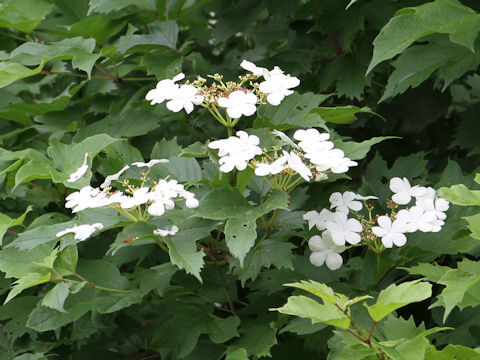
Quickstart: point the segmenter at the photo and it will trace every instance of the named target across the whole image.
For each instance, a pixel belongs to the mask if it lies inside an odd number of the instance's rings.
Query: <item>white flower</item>
[[[253,75],[259,76],[263,76],[264,71],[267,71],[267,69],[260,67],[258,67],[253,63],[244,59],[241,63],[240,66],[241,67],[244,69],[253,73]]]
[[[190,194],[192,194],[192,196],[184,196],[185,200],[185,204],[187,207],[188,208],[196,208],[199,206],[199,202],[198,199],[196,199],[193,193],[187,192]]]
[[[426,193],[422,196],[416,198],[416,206],[420,207],[425,211],[430,211],[434,213],[436,217],[440,220],[445,220],[447,216],[446,216],[445,212],[449,209],[449,202],[444,199],[439,197],[435,198],[436,196],[436,192],[433,188],[429,187],[430,188],[426,188]]]
[[[318,212],[313,210],[308,212],[303,215],[303,219],[307,221],[308,223],[309,229],[311,229],[314,225],[319,231],[327,229],[326,222],[331,220],[332,218],[333,220],[334,213],[330,211],[327,209],[322,209],[319,214]]]
[[[285,168],[285,164],[288,160],[287,156],[283,156],[271,163],[257,163],[256,165],[255,174],[258,176],[274,175],[279,173],[283,171]]]
[[[292,88],[296,87],[300,84],[300,80],[296,77],[292,77],[289,75],[285,75],[282,70],[280,70],[276,65],[272,71],[264,71],[263,75],[265,79],[259,86],[259,90],[264,93],[269,95],[267,97],[267,102],[275,106],[280,104],[284,97],[292,94],[293,92]]]
[[[333,242],[331,233],[327,230],[322,233],[322,236],[316,235],[309,239],[309,247],[312,252],[309,259],[312,264],[316,266],[321,266],[325,263],[327,267],[331,270],[336,270],[340,268],[343,263],[343,258],[338,254],[345,250],[345,246],[339,246]]]
[[[315,182],[323,181],[328,179],[328,175],[322,172],[315,172],[314,174],[314,178],[313,178]]]
[[[84,176],[88,169],[87,159],[90,154],[87,151],[84,156],[84,160],[82,165],[74,172],[69,175],[69,179],[67,179],[67,182],[75,182],[79,180],[80,178]]]
[[[355,219],[348,219],[346,214],[342,213],[334,213],[331,219],[326,221],[326,227],[331,233],[333,241],[339,246],[343,246],[347,242],[351,244],[356,244],[360,242],[361,238],[359,234],[363,229],[359,221]]]
[[[176,226],[174,224],[171,229],[172,230],[165,229],[161,229],[159,228],[153,231],[154,234],[157,235],[164,237],[169,236],[174,236],[179,230],[180,229]]]
[[[399,177],[395,177],[390,180],[390,188],[393,193],[392,200],[396,203],[400,205],[406,205],[411,201],[411,197],[418,197],[424,195],[426,192],[426,188],[417,186],[411,187],[411,186],[407,178],[400,179]]]
[[[378,218],[377,221],[380,226],[376,226],[372,227],[372,232],[377,236],[382,238],[382,243],[386,248],[390,248],[394,245],[401,247],[406,244],[407,239],[404,233],[408,231],[408,227],[406,223],[399,219],[395,220],[392,224],[390,217],[383,215]]]
[[[243,131],[238,131],[235,136],[231,136],[228,138],[215,141],[208,144],[208,147],[214,149],[219,149],[218,154],[221,158],[219,159],[220,167],[220,171],[227,173],[236,168],[241,171],[247,167],[248,161],[252,159],[257,155],[262,154],[262,149],[258,147],[259,139],[256,135],[250,135]]]
[[[65,208],[73,208],[72,211],[74,213],[88,208],[97,207],[107,197],[106,193],[100,192],[97,188],[93,188],[90,186],[86,186],[78,191],[73,193],[66,197],[66,201]]]
[[[351,160],[351,159],[347,157],[343,157],[336,162],[336,163],[331,166],[331,171],[338,174],[347,172],[349,169],[349,167],[357,166],[359,164],[356,162]]]
[[[179,89],[179,85],[174,82],[181,80],[186,76],[182,73],[180,73],[172,79],[168,79],[162,80],[157,83],[156,88],[151,90],[146,94],[145,99],[151,101],[151,105],[159,104],[166,100],[170,100],[173,93]]]
[[[355,197],[356,200],[361,200],[365,201],[370,200],[375,200],[379,198],[375,196],[365,196],[358,194],[356,194]]]
[[[297,172],[305,181],[309,181],[312,176],[311,170],[305,165],[300,157],[296,154],[293,151],[289,153],[284,150],[283,151],[284,156],[288,159],[288,166],[293,170]]]
[[[103,224],[99,223],[95,223],[91,225],[85,224],[66,229],[57,233],[55,237],[60,237],[68,233],[74,233],[74,239],[78,240],[83,241],[90,237],[96,230],[100,230],[103,229]]]
[[[330,170],[334,173],[343,173],[348,171],[349,167],[358,165],[356,162],[344,156],[344,152],[339,149],[330,149],[332,150],[310,152],[305,154],[305,157],[309,159],[312,164],[316,165],[316,171],[321,172],[325,171]]]
[[[153,159],[148,162],[149,163],[141,162],[135,162],[131,164],[137,167],[146,167],[150,168],[155,165],[159,163],[167,163],[170,161],[167,159]]]
[[[236,90],[229,94],[228,98],[222,97],[218,99],[218,105],[221,107],[227,108],[227,114],[232,118],[240,118],[242,115],[249,116],[253,115],[256,111],[257,96],[250,92],[246,93],[241,90]]]
[[[129,165],[125,165],[122,169],[120,169],[117,173],[110,175],[107,176],[104,181],[100,186],[102,189],[110,186],[112,181],[114,181],[118,180],[121,175],[125,171],[131,167]]]
[[[150,200],[149,188],[147,187],[143,187],[134,191],[131,197],[126,197],[128,198],[121,202],[121,207],[124,208],[130,208],[144,204]]]
[[[362,209],[362,203],[358,201],[355,201],[356,197],[356,194],[350,191],[347,191],[342,194],[338,192],[333,193],[330,197],[329,200],[331,204],[330,208],[336,208],[336,211],[348,214],[349,210],[358,211]]]
[[[173,89],[166,106],[168,109],[174,112],[178,112],[183,109],[185,110],[187,114],[191,113],[193,111],[194,105],[198,105],[202,103],[205,98],[201,95],[197,95],[198,89],[191,85],[182,85],[177,89]]]
[[[397,219],[403,221],[407,226],[407,232],[414,232],[418,230],[425,232],[431,232],[433,229],[433,224],[437,219],[434,213],[430,211],[425,212],[423,208],[416,206],[412,206],[409,210],[405,209],[400,210],[397,215]]]
[[[172,210],[175,206],[174,199],[178,197],[183,197],[186,201],[186,206],[189,208],[194,208],[199,206],[199,202],[195,197],[194,193],[185,190],[183,185],[172,179],[168,181],[161,179],[155,186],[154,190],[149,195],[152,204],[148,208],[148,214],[155,216],[160,216],[164,214],[165,210]]]
[[[320,133],[317,129],[311,128],[306,130],[302,129],[297,130],[294,134],[294,139],[299,141],[299,145],[305,152],[324,151],[332,149],[334,146],[333,142],[327,141],[330,137],[330,134],[326,133]]]
[[[282,140],[286,142],[291,146],[294,148],[299,148],[299,146],[294,143],[286,134],[281,131],[277,130],[274,130],[271,132]]]

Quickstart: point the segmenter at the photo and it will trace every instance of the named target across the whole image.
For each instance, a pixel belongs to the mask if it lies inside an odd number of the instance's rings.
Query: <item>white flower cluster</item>
[[[321,235],[315,235],[309,239],[309,247],[312,252],[310,259],[311,263],[317,266],[321,266],[325,263],[329,269],[334,270],[340,268],[343,262],[342,258],[339,254],[344,251],[347,243],[353,245],[359,244],[363,240],[366,245],[374,244],[376,239],[379,239],[381,249],[405,245],[407,241],[405,234],[417,231],[428,232],[436,232],[440,231],[446,217],[445,211],[449,209],[449,203],[444,199],[436,196],[436,192],[432,187],[411,186],[407,179],[395,177],[390,180],[390,188],[394,194],[392,198],[395,203],[389,203],[389,207],[393,209],[391,215],[382,215],[368,220],[358,213],[363,207],[361,200],[365,201],[378,198],[371,196],[362,196],[349,191],[342,193],[333,193],[330,197],[331,209],[335,209],[335,213],[326,209],[319,211],[310,211],[304,214],[303,218],[308,222],[309,229],[315,226],[318,230],[323,231]],[[395,212],[397,204],[405,205],[409,204],[412,198],[415,198],[415,206]],[[347,217],[350,212],[354,212],[359,220]],[[368,206],[369,213],[374,207]]]
[[[446,217],[445,213],[449,207],[449,202],[442,198],[436,196],[436,191],[430,187],[415,186],[411,187],[408,179],[395,177],[390,180],[390,188],[394,194],[391,199],[397,204],[402,205],[408,205],[413,197],[415,200],[415,205],[409,208],[398,211],[393,222],[390,217],[384,215],[379,217],[377,220],[379,226],[372,227],[372,232],[377,236],[382,238],[382,243],[386,248],[390,248],[394,245],[399,246],[404,246],[407,240],[404,234],[417,231],[426,232],[439,232],[444,224]]]
[[[284,150],[282,151],[283,155],[271,163],[258,163],[254,174],[259,176],[274,175],[280,173],[288,167],[295,171],[308,182],[313,175],[309,167],[302,161],[302,157],[308,159],[312,168],[315,172],[314,180],[321,180],[325,178],[325,172],[330,171],[334,173],[343,173],[348,171],[349,167],[355,166],[358,164],[347,157],[341,149],[335,149],[333,142],[329,141],[330,135],[327,133],[321,133],[313,128],[297,130],[294,134],[293,138],[299,142],[296,145],[287,135],[280,131],[276,130],[272,132],[295,150],[288,153]]]
[[[119,201],[120,206],[125,209],[128,209],[145,204],[149,204],[147,211],[151,216],[160,216],[164,214],[166,210],[172,210],[175,206],[174,198],[181,198],[185,199],[187,208],[195,208],[199,206],[199,202],[195,197],[194,193],[185,190],[183,185],[178,183],[176,180],[171,180],[167,181],[162,179],[151,188],[146,187],[141,187],[133,192],[132,196],[126,196],[123,200]]]
[[[300,81],[297,77],[291,77],[288,73],[287,75],[276,65],[273,70],[269,71],[265,68],[258,67],[253,63],[246,60],[243,60],[240,66],[246,70],[252,72],[253,75],[258,76],[263,76],[265,80],[259,84],[259,90],[267,95],[267,102],[275,106],[279,105],[286,96],[293,94],[292,88],[299,87]]]
[[[271,72],[244,59],[239,66],[253,73],[239,83],[228,82],[226,86],[222,81],[219,87],[203,87],[205,79],[200,78],[191,84],[180,85],[175,82],[185,79],[185,75],[181,73],[170,79],[165,79],[158,82],[155,89],[150,90],[145,97],[153,105],[167,101],[166,106],[169,110],[177,112],[183,109],[188,113],[192,112],[195,105],[199,105],[203,103],[214,104],[226,109],[228,116],[233,119],[239,119],[242,115],[250,116],[256,113],[256,104],[267,102],[275,106],[279,105],[284,98],[294,92],[290,89],[297,87],[300,83],[299,79],[286,74],[276,65]],[[245,81],[258,77],[263,77],[264,81],[254,86],[251,91],[242,86]]]
[[[243,131],[237,131],[236,136],[231,136],[226,139],[217,140],[209,143],[208,147],[212,149],[218,149],[218,154],[220,157],[219,163],[221,164],[220,171],[227,173],[231,171],[235,168],[240,171],[246,169],[249,160],[253,159],[257,155],[262,154],[262,150],[259,146],[259,138],[254,135],[250,135]]]
[[[112,191],[110,187],[113,180],[118,180],[125,171],[131,167],[126,165],[116,173],[107,176],[99,188],[94,188],[88,185],[73,193],[66,197],[65,208],[71,208],[74,213],[90,208],[96,208],[112,206],[117,206],[118,210],[125,209],[131,209],[143,205],[147,206],[146,213],[153,216],[162,216],[166,211],[174,208],[176,199],[184,198],[187,208],[195,208],[199,206],[199,201],[195,198],[195,194],[185,189],[183,185],[172,179],[171,180],[161,179],[158,181],[153,181],[151,187],[143,186],[137,188],[135,187],[127,186],[128,192],[118,191]],[[71,232],[75,233],[75,239],[84,240],[90,236],[94,232],[103,228],[103,224],[97,223],[92,225],[85,224],[70,228],[58,233],[57,236],[62,236],[67,233]],[[145,167],[150,168],[156,164],[169,162],[167,159],[153,159],[147,163],[143,162],[135,162],[130,165],[135,166],[139,168]],[[169,235],[174,235],[178,229],[175,225],[170,231]],[[145,176],[144,183],[148,182]],[[176,231],[172,232],[176,227]]]
[[[333,142],[329,141],[330,135],[326,133],[321,134],[315,128],[297,130],[294,134],[294,138],[299,141],[297,145],[282,131],[274,130],[273,133],[291,147],[291,151],[281,150],[281,155],[276,157],[271,163],[271,156],[266,156],[259,162],[255,162],[255,175],[260,176],[278,175],[289,168],[300,175],[305,181],[309,181],[313,176],[316,181],[326,178],[325,172],[342,173],[348,171],[349,167],[357,165],[355,161],[348,159],[342,150],[334,148]],[[248,162],[256,156],[268,151],[259,147],[260,141],[256,135],[250,135],[244,131],[238,131],[235,136],[214,141],[208,144],[209,148],[218,150],[220,167],[220,171],[227,173],[235,169],[242,171],[248,166]],[[309,158],[309,165],[305,164],[302,158]],[[278,146],[274,153],[278,154]],[[313,168],[315,176],[311,173]]]
[[[325,262],[329,269],[335,270],[341,267],[343,260],[339,254],[345,250],[346,242],[353,245],[360,243],[361,239],[360,233],[364,229],[358,219],[348,218],[348,214],[350,210],[359,211],[363,208],[362,204],[358,199],[364,198],[352,192],[348,191],[342,194],[337,192],[330,196],[331,209],[335,209],[335,212],[325,209],[319,212],[315,211],[310,211],[303,215],[303,219],[307,221],[310,230],[314,225],[318,230],[323,231],[321,236],[316,235],[309,239],[309,247],[312,252],[310,259],[311,263],[317,266],[321,266]]]
[[[169,210],[175,207],[174,199],[179,198],[183,198],[186,202],[187,208],[195,208],[199,206],[199,201],[195,198],[195,194],[184,189],[184,186],[175,180],[167,181],[161,178],[152,188],[146,187],[142,187],[134,190],[131,196],[119,191],[111,193],[106,190],[101,191],[97,188],[93,188],[87,185],[78,191],[71,194],[66,198],[67,201],[65,205],[66,208],[72,208],[73,213],[84,210],[88,208],[97,208],[117,204],[124,209],[130,209],[141,205],[148,204],[148,214],[155,216],[160,216],[164,214],[165,210]]]
[[[191,113],[194,109],[194,105],[199,105],[204,101],[204,97],[198,94],[199,90],[194,86],[186,84],[181,86],[175,83],[185,78],[185,74],[181,73],[170,79],[165,79],[158,82],[155,89],[150,90],[146,95],[145,99],[151,101],[151,105],[159,104],[167,100],[166,107],[173,112],[178,112],[183,109],[185,110],[187,114]]]

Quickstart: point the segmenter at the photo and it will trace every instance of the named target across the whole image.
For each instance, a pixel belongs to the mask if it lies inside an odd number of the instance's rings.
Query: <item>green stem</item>
[[[269,227],[270,228],[272,228],[277,218],[280,211],[280,209],[277,209],[275,210],[270,222]]]
[[[110,207],[116,209],[119,213],[123,215],[134,222],[138,222],[138,219],[127,211],[119,206],[115,205]]]
[[[292,189],[300,183],[303,179],[303,178],[299,176],[293,183],[289,184],[287,188],[285,189],[288,191],[292,190]]]
[[[376,255],[376,277],[377,279],[380,278],[381,265],[380,261],[381,261],[380,253],[377,252]]]
[[[268,232],[265,232],[264,236],[260,239],[258,243],[254,246],[253,251],[257,250],[258,248],[263,242],[267,237],[268,236]]]
[[[155,239],[157,243],[162,250],[168,254],[169,254],[169,251],[167,246],[162,242],[160,240],[158,237],[155,237]]]

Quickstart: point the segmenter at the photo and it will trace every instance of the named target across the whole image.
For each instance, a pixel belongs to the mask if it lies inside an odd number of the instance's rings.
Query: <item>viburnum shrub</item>
[[[478,332],[480,293],[480,215],[478,121],[478,28],[480,5],[465,6],[459,0],[409,1],[409,9],[401,2],[378,0],[269,1],[205,1],[15,0],[0,5],[0,296],[0,360],[76,359],[185,360],[321,359],[392,360],[480,359]]]

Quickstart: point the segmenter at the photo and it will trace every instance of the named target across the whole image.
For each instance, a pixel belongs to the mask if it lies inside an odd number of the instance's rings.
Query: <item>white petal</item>
[[[312,264],[316,266],[322,266],[324,263],[326,259],[326,254],[322,252],[314,252],[310,255],[309,259]]]
[[[343,259],[341,255],[337,253],[333,252],[329,252],[327,255],[325,264],[329,269],[333,271],[338,269],[342,266],[343,262]]]

